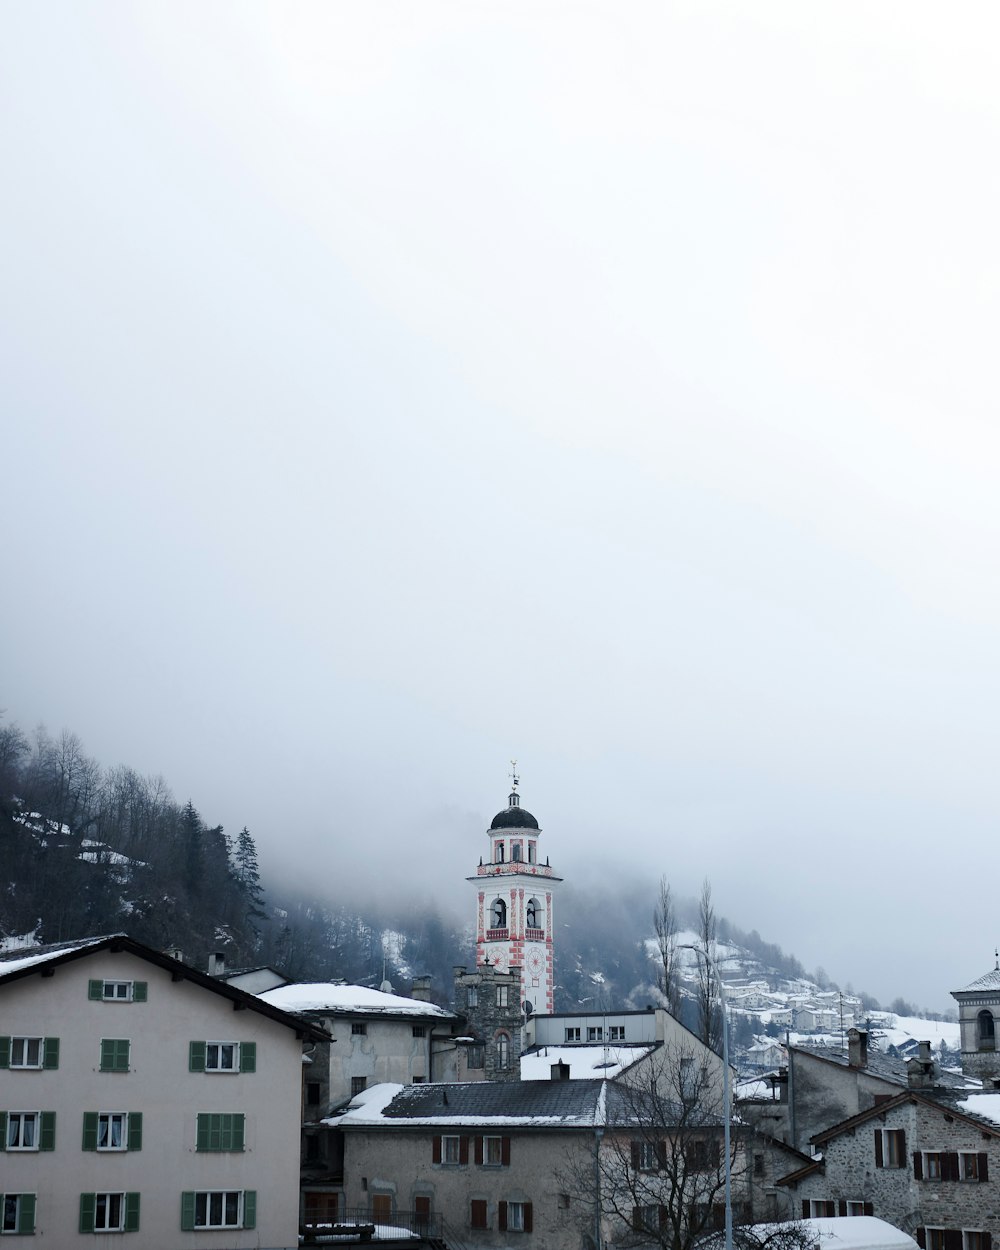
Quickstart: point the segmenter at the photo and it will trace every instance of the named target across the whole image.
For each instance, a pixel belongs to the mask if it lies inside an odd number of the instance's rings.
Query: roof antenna
[[[1000,971],[1000,948],[995,948],[995,970]]]

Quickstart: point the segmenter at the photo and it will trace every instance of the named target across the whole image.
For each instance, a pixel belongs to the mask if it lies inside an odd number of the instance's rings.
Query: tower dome
[[[520,806],[520,797],[516,790],[512,790],[509,796],[509,804],[507,808],[496,815],[491,822],[491,830],[510,828],[539,829],[537,819],[529,812]]]

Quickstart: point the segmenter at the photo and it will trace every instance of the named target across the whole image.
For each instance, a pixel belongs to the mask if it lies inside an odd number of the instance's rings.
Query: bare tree
[[[699,903],[699,941],[707,957],[698,959],[697,985],[698,1033],[702,1041],[714,1050],[722,1049],[722,1018],[716,974],[716,949],[717,921],[712,898],[711,884],[707,878],[703,882]]]
[[[689,1250],[725,1225],[726,1156],[724,1150],[724,1093],[720,1058],[692,1039],[688,1044],[667,1046],[605,1084],[604,1122],[589,1151],[571,1150],[558,1179],[581,1213],[582,1233],[594,1244],[599,1227],[601,1243],[626,1248]],[[749,1249],[771,1245],[771,1239],[753,1230],[753,1129],[739,1124],[731,1135],[729,1162],[736,1245]],[[775,1245],[775,1250],[792,1250],[805,1244],[801,1237]]]
[[[659,955],[659,965],[657,979],[658,987],[665,1000],[668,1010],[676,1017],[679,1013],[679,1001],[680,995],[678,971],[676,966],[677,950],[677,927],[676,912],[670,886],[665,876],[661,876],[657,900],[654,910],[654,923]]]

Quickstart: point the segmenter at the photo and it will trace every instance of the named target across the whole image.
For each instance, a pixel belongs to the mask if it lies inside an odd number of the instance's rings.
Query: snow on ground
[[[653,1046],[620,1047],[599,1045],[595,1046],[544,1046],[539,1052],[531,1051],[522,1054],[520,1061],[521,1080],[551,1080],[551,1066],[557,1063],[567,1063],[570,1068],[570,1079],[587,1079],[618,1076],[622,1070],[650,1053]]]
[[[424,1016],[438,1016],[444,1019],[451,1019],[453,1014],[433,1004],[357,985],[346,985],[323,982],[286,985],[269,990],[257,995],[264,1001],[289,1012],[306,1011],[356,1012],[360,1014],[410,1014]]]
[[[872,1023],[876,1031],[885,1034],[885,1045],[899,1046],[910,1040],[930,1040],[934,1049],[938,1049],[943,1041],[950,1049],[958,1049],[960,1045],[960,1026],[957,1022],[900,1016],[883,1013],[872,1013]]]

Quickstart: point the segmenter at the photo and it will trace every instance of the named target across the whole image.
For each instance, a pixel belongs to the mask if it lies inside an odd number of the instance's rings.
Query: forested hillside
[[[31,739],[16,726],[0,727],[0,940],[51,942],[124,930],[154,948],[179,948],[187,960],[204,967],[211,951],[222,950],[231,967],[271,962],[299,980],[339,978],[375,985],[387,974],[404,993],[413,975],[430,974],[438,1001],[450,1000],[452,965],[471,962],[473,937],[465,923],[432,910],[387,915],[377,900],[355,900],[350,909],[304,891],[295,896],[279,896],[261,879],[253,833],[245,827],[234,836],[201,814],[193,801],[177,801],[162,778],[143,777],[126,766],[103,768],[69,731],[54,737],[39,729]],[[655,896],[648,884],[622,883],[620,889],[585,890],[567,883],[561,892],[556,937],[556,1009],[643,1007],[658,1000],[656,964],[650,950]],[[754,932],[744,933],[719,917],[718,940],[743,948],[748,972],[772,978],[803,976],[802,965]],[[677,900],[677,923],[695,927],[698,907],[696,900]]]

